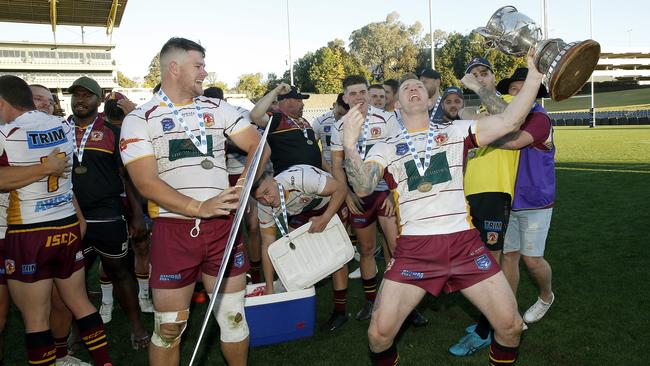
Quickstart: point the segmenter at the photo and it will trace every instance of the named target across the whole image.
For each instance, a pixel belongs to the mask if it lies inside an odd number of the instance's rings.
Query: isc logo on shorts
[[[48,236],[47,241],[45,246],[48,247],[56,246],[64,244],[69,245],[75,242],[78,238],[75,234],[70,232],[71,233],[67,233],[52,235]]]

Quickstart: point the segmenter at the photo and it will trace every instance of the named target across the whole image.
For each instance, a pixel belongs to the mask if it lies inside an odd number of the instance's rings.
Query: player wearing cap
[[[425,86],[428,96],[428,103],[429,115],[432,120],[435,118],[440,118],[442,111],[440,107],[440,98],[441,100],[440,90],[441,76],[439,72],[430,68],[424,68],[416,75]]]
[[[81,239],[85,230],[80,212],[75,206],[71,179],[66,176],[50,176],[20,188],[15,187],[11,189],[8,213],[8,226],[5,242],[5,271],[14,302],[21,312],[25,326],[28,359],[30,364],[52,364],[57,356],[48,318],[50,314],[50,300],[54,282],[63,300],[74,315],[81,336],[97,365],[110,365],[106,335],[100,316],[88,299],[85,289],[84,260],[81,244]],[[35,109],[30,89],[24,81],[14,76],[1,76],[0,81],[0,121],[3,125],[0,131],[0,152],[4,166],[17,166],[41,162],[57,149],[60,156],[71,158],[74,148],[74,126],[58,117],[48,115]]]
[[[440,123],[450,123],[461,118],[459,114],[464,106],[464,98],[462,90],[457,87],[453,86],[446,89],[443,94],[441,98],[441,106],[443,113]]]
[[[547,234],[550,226],[555,197],[555,165],[554,160],[555,150],[553,138],[552,122],[543,107],[535,103],[526,119],[525,128],[508,138],[499,141],[500,147],[508,149],[521,149],[512,209],[504,242],[502,268],[515,294],[517,293],[519,278],[519,261],[522,256],[526,265],[539,290],[538,300],[525,312],[523,317],[525,322],[532,323],[539,321],[547,312],[555,299],[552,289],[552,270],[544,255]],[[518,95],[528,72],[526,68],[517,68],[511,77],[498,82],[497,90],[503,94],[508,94],[514,97]],[[545,87],[541,86],[537,98],[547,96]]]
[[[489,318],[495,329],[490,352],[490,364],[495,365],[512,365],[516,360],[522,326],[515,299],[505,278],[469,220],[463,187],[464,158],[468,149],[490,143],[519,128],[533,101],[542,78],[540,72],[530,72],[518,98],[514,100],[502,114],[490,116],[478,121],[457,121],[452,125],[429,123],[427,96],[423,83],[413,79],[405,80],[400,86],[398,99],[402,118],[401,133],[373,146],[364,163],[357,150],[357,137],[363,128],[364,120],[358,107],[353,107],[344,119],[344,144],[346,155],[346,174],[355,191],[362,195],[371,194],[383,175],[399,200],[401,232],[394,257],[385,274],[373,312],[368,332],[373,363],[377,365],[393,365],[399,362],[394,339],[404,319],[427,292],[437,295],[442,289],[446,292],[460,291]],[[534,63],[529,53],[528,64]]]
[[[189,307],[196,279],[200,275],[208,292],[215,287],[234,217],[230,212],[237,208],[240,194],[238,188],[229,187],[225,158],[225,145],[227,137],[248,155],[248,166],[260,141],[259,133],[234,107],[219,99],[202,97],[202,84],[207,74],[204,61],[205,49],[195,42],[182,38],[170,38],[160,50],[161,88],[150,101],[140,106],[126,117],[122,126],[120,142],[121,156],[136,187],[149,202],[149,212],[154,221],[152,233],[150,284],[155,308],[154,319],[154,331],[149,349],[149,360],[151,365],[178,365],[180,361],[180,342],[189,318]],[[229,260],[214,312],[220,327],[221,349],[228,365],[243,365],[247,362],[249,333],[244,310],[245,274],[249,266],[241,235],[237,236]],[[243,178],[237,184],[243,184]]]

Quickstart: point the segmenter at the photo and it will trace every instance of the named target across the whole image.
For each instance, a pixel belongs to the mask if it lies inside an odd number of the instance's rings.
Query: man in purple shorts
[[[543,76],[536,71],[531,71],[519,95],[502,114],[485,117],[479,121],[457,121],[450,125],[431,123],[427,111],[427,93],[423,83],[412,78],[402,82],[398,90],[398,103],[401,110],[401,134],[376,144],[368,153],[365,161],[361,159],[357,147],[357,139],[365,120],[355,105],[345,117],[343,144],[346,156],[345,163],[348,181],[360,196],[370,195],[383,176],[398,199],[401,231],[393,260],[389,263],[376,300],[368,332],[372,360],[374,365],[396,365],[400,360],[393,340],[406,317],[427,292],[437,296],[442,290],[446,292],[460,291],[489,319],[495,330],[490,349],[490,365],[511,365],[516,361],[522,325],[515,298],[498,265],[481,240],[469,217],[463,186],[463,170],[468,149],[490,143],[509,133],[519,129],[533,102]],[[531,53],[527,61],[534,69]]]

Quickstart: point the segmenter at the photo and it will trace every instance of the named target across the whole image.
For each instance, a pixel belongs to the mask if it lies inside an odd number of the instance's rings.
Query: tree
[[[370,71],[349,52],[345,48],[345,44],[343,40],[339,39],[335,39],[335,40],[328,42],[327,47],[340,52],[343,63],[344,71],[344,76],[357,75],[363,75],[366,79],[370,79],[371,77]]]
[[[139,85],[134,81],[132,80],[122,73],[122,72],[118,71],[117,74],[117,82],[120,87],[125,88],[135,88]]]
[[[266,79],[267,90],[269,91],[275,89],[281,82],[289,83],[289,81],[284,78],[280,79],[275,73],[268,73]]]
[[[309,78],[313,84],[316,93],[326,94],[339,93],[341,89],[341,83],[345,75],[343,60],[340,49],[334,49],[327,47],[323,47],[314,53],[314,61],[308,72]]]
[[[217,75],[215,72],[208,72],[208,74],[205,79],[204,82],[204,86],[205,88],[212,87],[218,87],[224,91],[225,92],[229,89],[228,85],[224,82],[218,80]]]
[[[150,62],[148,74],[144,77],[144,88],[152,88],[156,86],[161,80],[160,65],[160,56],[158,52]]]
[[[413,72],[417,63],[418,47],[421,41],[421,25],[418,21],[410,27],[399,21],[399,15],[396,11],[387,15],[386,21],[369,24],[352,32],[350,39],[351,54],[357,58],[362,64],[370,70],[374,80],[378,81],[398,77],[407,72]]]
[[[261,73],[250,73],[241,75],[237,84],[236,89],[241,93],[245,93],[249,99],[255,101],[265,94],[267,90],[266,84],[261,81],[263,77]]]

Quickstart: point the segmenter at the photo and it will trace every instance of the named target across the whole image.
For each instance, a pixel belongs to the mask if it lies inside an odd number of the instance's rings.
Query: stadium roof
[[[119,27],[128,0],[0,0],[0,22],[51,24],[54,32],[57,25],[98,26],[107,28],[107,34],[112,33],[113,27]]]

